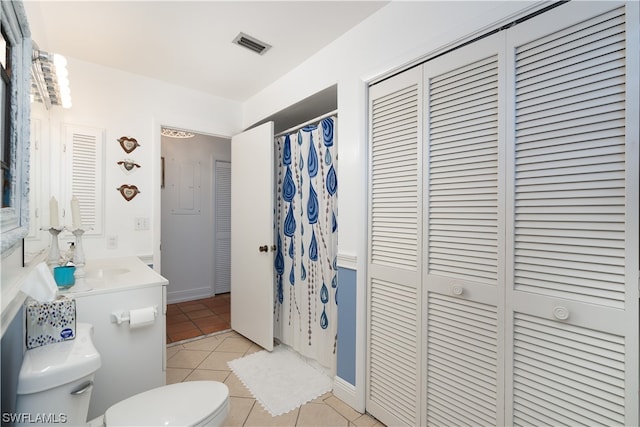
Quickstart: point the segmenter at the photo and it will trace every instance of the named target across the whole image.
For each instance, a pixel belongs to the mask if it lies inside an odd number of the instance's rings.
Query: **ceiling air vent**
[[[247,35],[241,32],[236,37],[233,41],[233,43],[246,48],[261,55],[271,48],[271,46],[253,37]]]

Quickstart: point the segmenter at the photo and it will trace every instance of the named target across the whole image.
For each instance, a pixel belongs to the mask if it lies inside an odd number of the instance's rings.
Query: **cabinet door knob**
[[[460,296],[462,295],[464,291],[462,286],[458,285],[454,285],[452,289],[452,293],[456,296]]]
[[[561,320],[566,320],[568,319],[570,314],[568,309],[565,307],[561,306],[557,306],[553,308],[553,314],[556,319]]]
[[[261,245],[263,246],[259,246],[259,248],[258,248],[260,252],[268,252],[268,245]]]

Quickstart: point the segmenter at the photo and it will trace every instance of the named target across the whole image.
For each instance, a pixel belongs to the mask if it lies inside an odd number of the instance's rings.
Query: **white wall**
[[[469,35],[495,26],[500,22],[540,2],[467,2],[403,1],[392,2],[298,67],[243,104],[243,128],[333,84],[338,83],[338,116],[337,133],[339,164],[338,176],[339,226],[339,260],[348,260],[340,266],[355,269],[357,273],[357,309],[356,388],[343,393],[337,392],[341,398],[358,410],[364,410],[364,353],[366,325],[365,321],[366,255],[368,166],[367,143],[367,90],[368,82],[416,62],[459,42]]]
[[[66,111],[57,106],[49,111],[48,136],[52,147],[51,156],[52,171],[50,192],[43,192],[44,209],[48,212],[48,201],[51,195],[59,196],[61,192],[57,166],[59,151],[57,147],[64,124],[103,128],[106,132],[105,197],[105,232],[103,236],[85,238],[83,242],[87,259],[129,255],[146,256],[154,255],[154,262],[159,270],[160,216],[160,125],[166,125],[195,131],[205,134],[228,137],[239,132],[241,128],[241,104],[199,92],[95,64],[68,58],[68,66],[71,84],[73,107]],[[131,202],[126,202],[116,189],[121,185],[136,183],[141,192]],[[142,167],[133,174],[128,176],[122,173],[116,163],[126,157],[132,158]],[[124,153],[117,140],[121,136],[135,137],[141,146],[129,154]],[[137,216],[151,219],[151,228],[147,231],[134,231],[134,220]],[[107,249],[106,236],[116,236],[118,244],[117,249]],[[68,205],[69,200],[60,200],[61,208]]]
[[[338,83],[338,143],[340,163],[340,252],[357,255],[361,249],[364,212],[366,149],[366,93],[367,81],[396,69],[529,6],[537,2],[488,2],[480,1],[462,2],[403,1],[391,3],[298,67],[243,104],[243,128],[250,125],[333,84]]]

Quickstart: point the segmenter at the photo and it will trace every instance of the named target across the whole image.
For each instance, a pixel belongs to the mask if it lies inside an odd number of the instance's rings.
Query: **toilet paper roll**
[[[129,317],[129,324],[130,328],[137,328],[149,325],[154,323],[157,311],[155,307],[147,307],[145,308],[130,310]]]

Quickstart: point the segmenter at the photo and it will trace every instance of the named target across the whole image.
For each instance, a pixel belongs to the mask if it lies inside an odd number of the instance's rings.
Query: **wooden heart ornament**
[[[117,162],[123,172],[128,173],[135,171],[135,168],[140,168],[141,166],[134,161],[130,159],[125,159]]]
[[[131,201],[136,195],[140,193],[140,191],[136,185],[128,185],[124,184],[126,185],[122,185],[118,188],[117,189],[121,194],[126,201]]]
[[[135,138],[132,138],[123,136],[118,139],[118,140],[120,144],[124,151],[128,154],[135,150],[140,145]]]

